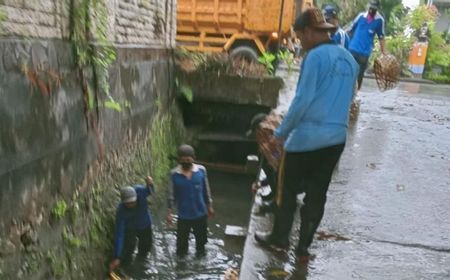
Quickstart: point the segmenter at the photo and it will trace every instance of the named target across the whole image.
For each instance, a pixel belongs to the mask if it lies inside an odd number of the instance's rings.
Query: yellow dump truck
[[[312,6],[312,0],[177,0],[177,46],[193,51],[214,52],[228,51],[232,57],[242,56],[256,59],[260,54],[276,46],[280,36],[289,36],[291,28],[297,14],[304,9]]]

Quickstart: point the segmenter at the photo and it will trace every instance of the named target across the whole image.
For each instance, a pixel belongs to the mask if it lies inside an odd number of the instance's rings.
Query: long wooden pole
[[[282,37],[282,30],[283,16],[284,12],[285,0],[281,0],[281,6],[279,18],[278,38],[278,51],[281,47]]]

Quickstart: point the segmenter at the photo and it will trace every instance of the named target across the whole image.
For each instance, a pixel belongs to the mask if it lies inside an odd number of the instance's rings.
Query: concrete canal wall
[[[86,65],[80,68],[80,58],[74,54],[74,44],[80,43],[73,39],[74,15],[86,1],[62,1],[50,0],[28,1],[0,1],[2,16],[0,24],[0,142],[0,279],[101,279],[110,253],[112,220],[117,199],[117,188],[126,184],[143,182],[143,176],[151,173],[160,183],[171,163],[166,155],[172,153],[182,129],[181,117],[174,103],[174,75],[171,55],[175,42],[175,0],[153,1],[97,1],[106,12],[107,40],[115,50],[116,58],[107,68],[109,92],[117,110],[109,108],[107,95],[95,86],[95,69]],[[98,104],[92,107],[88,97],[93,95]],[[98,10],[90,9],[91,18],[96,20]],[[90,86],[87,95],[86,84]]]

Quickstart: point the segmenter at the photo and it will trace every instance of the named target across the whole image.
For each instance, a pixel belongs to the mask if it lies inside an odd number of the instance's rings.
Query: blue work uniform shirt
[[[365,57],[369,57],[373,49],[374,37],[376,33],[379,39],[383,39],[385,35],[384,27],[385,25],[385,20],[378,12],[370,23],[368,17],[368,12],[364,13],[360,13],[355,19],[349,29],[349,31],[352,35],[349,46],[350,51]]]
[[[344,143],[346,139],[350,105],[352,101],[359,67],[352,55],[345,49],[330,42],[326,44],[322,44],[310,50],[304,59],[302,65],[301,74],[297,85],[296,94],[283,121],[275,131],[274,136],[285,140],[284,148],[288,152],[300,152],[311,151],[335,145]]]
[[[168,197],[169,201],[169,209],[176,205],[179,219],[188,220],[194,220],[206,216],[208,213],[208,207],[212,202],[210,189],[206,169],[203,165],[193,164],[192,175],[190,179],[183,175],[180,165],[171,171],[171,177],[169,183],[169,193]]]
[[[135,208],[127,208],[122,202],[118,205],[116,213],[116,221],[115,244],[114,257],[118,259],[121,255],[123,250],[125,234],[126,230],[139,230],[144,229],[152,225],[152,221],[150,212],[148,208],[147,197],[152,194],[153,194],[154,190],[153,186],[148,187],[141,185],[134,185],[133,188],[135,189],[137,196],[137,204]]]
[[[333,42],[334,42],[340,46],[346,48],[344,49],[348,49],[348,47],[350,39],[347,33],[340,27],[336,31],[331,38]]]

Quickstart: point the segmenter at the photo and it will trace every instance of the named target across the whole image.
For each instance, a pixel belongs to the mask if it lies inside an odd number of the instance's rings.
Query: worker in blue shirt
[[[167,221],[170,225],[172,221],[173,208],[176,206],[178,214],[177,229],[177,240],[176,244],[177,250],[177,256],[182,257],[188,253],[188,247],[189,235],[192,230],[195,237],[196,245],[196,256],[200,257],[205,255],[205,245],[207,242],[207,217],[214,215],[210,188],[205,166],[194,164],[195,153],[194,149],[189,145],[183,144],[178,149],[178,166],[172,170],[169,182],[169,190],[168,201],[169,211],[167,217]]]
[[[153,179],[149,176],[145,179],[146,186],[139,185],[129,186],[120,189],[121,201],[117,208],[116,215],[116,225],[115,238],[114,257],[110,265],[110,272],[114,271],[119,265],[126,266],[130,264],[132,259],[132,255],[136,246],[136,240],[138,240],[138,259],[145,259],[152,246],[152,221],[148,206],[147,197],[154,193]]]
[[[380,43],[380,49],[383,54],[385,53],[385,43],[384,39],[385,35],[385,21],[382,15],[378,13],[380,6],[379,0],[370,0],[368,11],[359,14],[354,20],[348,30],[351,35],[350,43],[348,48],[358,63],[360,67],[358,78],[358,89],[361,88],[364,73],[368,65],[369,58],[372,52],[373,48],[375,34],[377,35]]]
[[[348,47],[350,39],[348,35],[341,27],[339,23],[338,12],[337,8],[334,5],[328,4],[323,8],[323,13],[327,22],[336,26],[337,26],[337,30],[331,36],[332,41],[333,41],[340,46],[345,48],[348,49]]]
[[[297,258],[300,263],[308,262],[313,257],[308,249],[312,242],[315,232],[323,217],[328,188],[333,171],[343,151],[346,140],[350,105],[352,101],[359,66],[349,52],[333,43],[329,35],[336,27],[326,22],[321,10],[316,8],[311,8],[303,12],[295,21],[294,29],[301,41],[303,47],[307,52],[302,64],[301,74],[297,85],[296,94],[280,126],[275,130],[274,136],[270,141],[274,147],[284,142],[285,155],[280,166],[285,166],[281,171],[284,184],[279,190],[282,199],[275,214],[273,229],[269,235],[255,234],[255,239],[260,245],[277,251],[289,249],[289,236],[292,226],[297,206],[297,195],[305,192],[304,204],[300,210],[301,222],[300,226],[299,241],[295,251]]]

